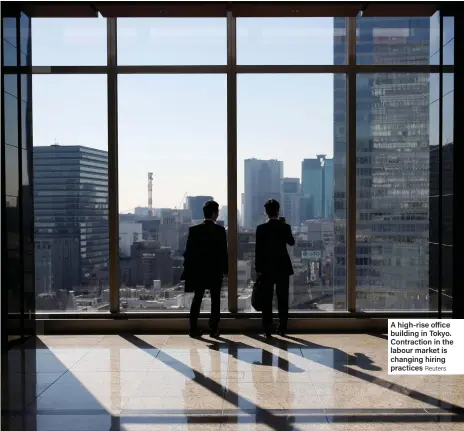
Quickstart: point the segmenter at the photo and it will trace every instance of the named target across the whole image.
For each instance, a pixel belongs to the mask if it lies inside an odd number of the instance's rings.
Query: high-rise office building
[[[248,229],[252,229],[265,220],[263,203],[267,200],[272,199],[280,200],[281,194],[281,181],[283,177],[283,162],[276,160],[261,160],[252,158],[244,161],[245,165],[244,210],[244,227]]]
[[[356,82],[357,222],[357,308],[395,309],[428,308],[428,242],[429,214],[428,205],[429,181],[429,73],[373,73],[357,75]],[[357,18],[357,64],[429,64],[430,18],[365,18]],[[334,75],[334,156],[339,162],[345,158],[346,150],[345,124],[346,108],[344,87],[346,79],[340,75]],[[346,209],[345,194],[346,188],[344,167],[335,163],[335,211],[342,218]],[[335,283],[344,284],[345,248],[336,246]],[[346,20],[335,18],[335,30],[346,29]],[[334,59],[341,48],[335,38]],[[345,244],[344,233],[338,232],[339,243]]]
[[[33,147],[35,240],[36,250],[40,251],[41,257],[39,272],[52,281],[52,289],[42,285],[41,291],[73,290],[77,284],[83,283],[96,270],[107,267],[109,254],[108,233],[108,161],[107,152],[82,146],[53,146]],[[51,265],[51,278],[47,268]],[[43,262],[48,255],[50,262]],[[42,252],[49,249],[51,252]]]
[[[300,211],[301,193],[300,178],[283,178],[281,185],[281,214],[285,217],[287,222],[292,226],[300,226]]]
[[[303,207],[303,220],[316,219],[328,219],[333,217],[334,170],[333,159],[329,159],[324,155],[318,155],[313,159],[304,159],[302,162],[302,193],[305,199]]]
[[[214,200],[212,196],[187,196],[186,201],[187,199],[187,209],[191,211],[192,216],[192,220],[203,220],[204,216],[203,211],[203,207],[204,203],[210,200]]]

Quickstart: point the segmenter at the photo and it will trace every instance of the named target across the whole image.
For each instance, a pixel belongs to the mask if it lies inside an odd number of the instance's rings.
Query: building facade
[[[429,74],[413,73],[388,74],[389,73],[359,74],[356,81],[357,222],[356,270],[357,274],[357,306],[361,309],[427,309],[428,305],[429,165],[429,104],[430,82]],[[430,18],[357,18],[357,64],[429,64]],[[340,161],[345,157],[346,139],[340,138],[345,128],[346,105],[344,92],[339,90],[345,85],[345,78],[335,74],[334,83],[334,157]],[[344,284],[345,245],[344,230],[335,231],[339,242],[335,250],[335,283]],[[346,170],[341,175],[335,171],[335,213],[343,217],[346,206],[345,198],[346,184],[344,178]],[[335,30],[346,30],[346,20],[334,18]],[[335,60],[338,48],[336,39],[334,51]],[[335,162],[335,170],[341,165]]]
[[[286,222],[292,226],[300,226],[300,219],[301,188],[301,187],[299,178],[283,178],[281,185],[281,214],[286,217]]]
[[[131,247],[133,243],[143,239],[142,232],[142,223],[138,222],[125,222],[119,221],[119,248],[121,256],[130,256],[131,251]]]
[[[187,209],[191,211],[192,220],[204,220],[203,207],[204,203],[208,201],[213,200],[213,196],[187,196],[186,200],[187,202]]]
[[[75,248],[63,250],[65,253],[52,253],[52,267],[63,267],[63,259],[67,256],[77,261],[78,282],[83,283],[94,271],[107,267],[109,254],[108,235],[108,165],[107,152],[81,146],[64,146],[54,145],[33,148],[34,179],[35,233],[35,243],[49,242],[51,244],[78,244],[78,253],[74,256]],[[75,288],[75,273],[67,273],[61,278],[57,276],[53,282],[54,290],[71,290]]]
[[[247,229],[253,229],[259,224],[265,222],[264,207],[265,200],[271,199],[280,200],[281,196],[281,181],[283,177],[283,162],[278,160],[270,160],[246,159],[244,162],[245,166],[244,191],[244,227]]]
[[[306,199],[303,208],[303,220],[318,219],[329,219],[333,217],[334,170],[333,159],[329,159],[324,155],[319,155],[312,159],[304,159],[302,162],[302,194]]]

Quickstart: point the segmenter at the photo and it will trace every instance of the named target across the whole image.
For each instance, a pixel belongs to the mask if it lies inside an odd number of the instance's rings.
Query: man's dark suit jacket
[[[181,279],[185,281],[185,291],[190,292],[195,291],[197,285],[201,284],[207,287],[216,284],[217,280],[222,281],[224,275],[228,274],[228,262],[227,235],[224,227],[220,226],[210,220],[205,220],[197,225],[190,227],[186,247],[184,254],[184,268]]]
[[[293,246],[295,242],[291,229],[291,226],[276,219],[271,219],[266,223],[262,224],[257,227],[256,234],[255,259],[255,268],[256,272],[268,276],[293,275],[293,267],[287,249],[287,245]]]

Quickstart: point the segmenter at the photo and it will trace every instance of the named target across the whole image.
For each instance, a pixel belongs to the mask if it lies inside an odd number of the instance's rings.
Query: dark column
[[[463,252],[462,239],[464,235],[463,229],[464,225],[460,208],[459,202],[464,191],[462,186],[463,178],[463,171],[460,167],[460,163],[455,161],[463,160],[463,146],[459,145],[464,139],[463,135],[464,129],[455,125],[464,117],[462,113],[463,109],[462,101],[464,96],[464,86],[463,61],[461,57],[456,56],[454,79],[454,141],[458,145],[453,145],[453,152],[452,159],[454,162],[454,167],[452,176],[453,189],[456,193],[453,193],[451,215],[452,213],[452,238],[454,246],[452,249],[452,272],[453,276],[452,293],[453,298],[452,303],[453,318],[464,318],[464,286],[462,282],[463,272],[462,268],[463,258]],[[464,47],[464,15],[463,11],[456,7],[460,3],[454,3],[456,12],[455,17],[455,39],[454,44],[456,53],[461,52]],[[446,266],[443,271],[446,272]]]

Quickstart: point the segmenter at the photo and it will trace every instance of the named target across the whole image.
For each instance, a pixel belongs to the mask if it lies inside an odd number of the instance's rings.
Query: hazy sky
[[[227,204],[226,158],[227,132],[226,75],[130,75],[118,76],[120,211],[147,205],[147,172],[154,172],[153,202],[155,207],[173,207],[179,205],[184,195],[211,195],[222,204]],[[243,159],[252,157],[284,160],[284,176],[301,177],[301,159],[321,154],[333,155],[333,75],[291,75],[243,75],[238,77],[238,193],[243,191]],[[107,104],[106,75],[35,75],[33,79],[34,145],[51,145],[56,141],[61,145],[82,145],[107,150]],[[189,64],[226,65],[226,19],[118,19],[118,62],[122,65],[174,65]],[[237,19],[237,59],[239,64],[333,64],[333,18],[301,19]],[[33,65],[106,65],[106,19],[32,19]]]

